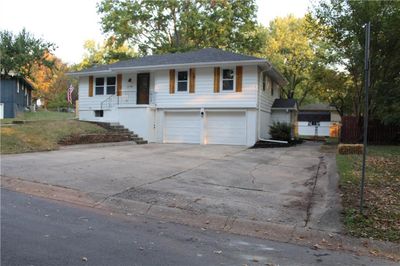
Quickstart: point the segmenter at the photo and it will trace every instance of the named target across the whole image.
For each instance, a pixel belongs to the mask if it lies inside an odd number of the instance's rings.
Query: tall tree
[[[77,86],[77,81],[72,77],[67,76],[65,73],[69,71],[69,67],[58,58],[48,52],[45,56],[46,60],[53,62],[51,69],[41,64],[36,64],[32,66],[30,81],[34,84],[35,88],[33,92],[35,98],[40,98],[43,102],[46,109],[48,106],[57,107],[67,107],[66,95],[66,91],[70,84]]]
[[[29,78],[32,74],[32,68],[36,65],[42,65],[48,67],[52,67],[53,62],[46,57],[46,54],[54,50],[55,46],[53,43],[47,42],[42,39],[33,36],[24,29],[16,35],[9,31],[0,31],[0,72],[6,75],[13,73],[19,75]]]
[[[163,1],[145,0],[102,0],[98,6],[98,12],[101,16],[101,23],[104,32],[115,36],[120,43],[127,41],[132,45],[137,46],[141,54],[173,52],[205,47],[212,47],[221,48],[233,51],[252,54],[258,51],[263,44],[262,40],[256,32],[257,21],[256,16],[257,7],[254,0],[200,0],[196,1],[184,0],[167,0]]]
[[[399,107],[400,93],[399,73],[400,69],[400,1],[369,1],[332,0],[319,2],[313,9],[312,20],[316,24],[314,28],[318,34],[333,44],[334,51],[337,56],[336,64],[345,69],[352,79],[352,87],[348,89],[352,90],[353,113],[359,117],[364,111],[362,107],[364,97],[363,88],[364,44],[364,26],[366,22],[371,21],[371,79],[369,112],[372,118],[377,118],[387,123],[400,123],[400,111]]]
[[[283,88],[282,92],[286,98],[296,98],[301,105],[308,98],[313,98],[313,91],[316,86],[315,82],[311,75],[315,69],[319,66],[319,58],[317,54],[324,47],[315,39],[310,38],[307,31],[307,22],[306,18],[297,18],[292,15],[286,17],[274,19],[267,28],[264,29],[266,37],[266,44],[264,48],[261,52],[261,55],[269,59],[285,77],[288,81],[288,85]]]
[[[342,116],[350,112],[351,112],[352,100],[353,95],[352,94],[352,83],[351,79],[347,73],[342,72],[332,69],[330,69],[325,66],[321,66],[313,70],[311,77],[315,87],[313,91],[313,94],[319,101],[327,103],[336,108],[340,116]]]
[[[89,40],[85,41],[84,45],[85,53],[83,58],[81,62],[73,67],[75,70],[79,70],[90,67],[95,65],[104,64],[108,64],[127,59],[131,58],[137,55],[134,49],[125,44],[117,44],[114,38],[110,38],[104,41],[103,44],[96,43],[94,40]]]

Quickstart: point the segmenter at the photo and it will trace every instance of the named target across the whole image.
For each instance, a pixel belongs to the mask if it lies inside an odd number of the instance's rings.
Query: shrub
[[[288,123],[274,122],[272,126],[270,128],[270,134],[272,139],[277,140],[290,141],[291,139],[291,127]]]
[[[363,152],[363,144],[339,144],[338,147],[338,153],[341,154],[362,154]]]

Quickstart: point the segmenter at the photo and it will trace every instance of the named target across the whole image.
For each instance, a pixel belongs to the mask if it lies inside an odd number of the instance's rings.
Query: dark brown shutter
[[[189,89],[189,93],[194,93],[195,91],[195,69],[193,68],[191,68],[190,71]]]
[[[118,74],[117,77],[117,96],[121,96],[122,94],[122,74]]]
[[[241,66],[237,66],[236,69],[236,92],[242,92],[242,87],[243,71],[243,67]]]
[[[218,93],[220,90],[220,69],[219,67],[215,67],[214,70],[214,93]]]
[[[170,94],[174,94],[175,90],[175,70],[173,69],[172,68],[169,72],[170,79],[169,86],[169,90]]]
[[[89,97],[92,97],[93,95],[93,76],[89,76],[89,86],[88,93]]]

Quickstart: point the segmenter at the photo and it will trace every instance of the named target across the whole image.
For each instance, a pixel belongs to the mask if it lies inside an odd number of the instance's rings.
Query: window
[[[320,126],[320,122],[316,121],[310,121],[312,122],[308,122],[308,126]]]
[[[94,113],[95,113],[95,117],[103,117],[104,115],[104,111],[102,110],[95,110]]]
[[[115,94],[116,88],[116,78],[114,77],[108,77],[107,80],[107,95],[114,94]]]
[[[270,83],[271,92],[271,96],[275,95],[274,94],[274,87],[272,81]]]
[[[225,91],[233,91],[234,89],[234,70],[232,69],[223,69],[222,74],[222,90]]]
[[[116,92],[116,77],[97,77],[95,80],[95,94],[98,95],[114,95]]]
[[[262,90],[265,91],[266,87],[266,75],[263,75],[262,84]]]
[[[187,91],[188,89],[188,71],[178,71],[177,74],[177,91]]]
[[[20,88],[20,84],[18,79],[16,83],[17,87],[17,93],[19,93]]]
[[[95,94],[98,95],[104,95],[104,78],[96,78],[95,81]]]

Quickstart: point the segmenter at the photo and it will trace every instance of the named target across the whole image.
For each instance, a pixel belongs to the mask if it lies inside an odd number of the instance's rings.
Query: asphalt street
[[[336,251],[314,250],[308,247],[230,234],[155,220],[128,213],[126,217],[121,217],[115,214],[35,197],[2,189],[1,194],[1,265],[156,265],[399,265],[393,262],[370,257],[362,257],[349,253]]]

